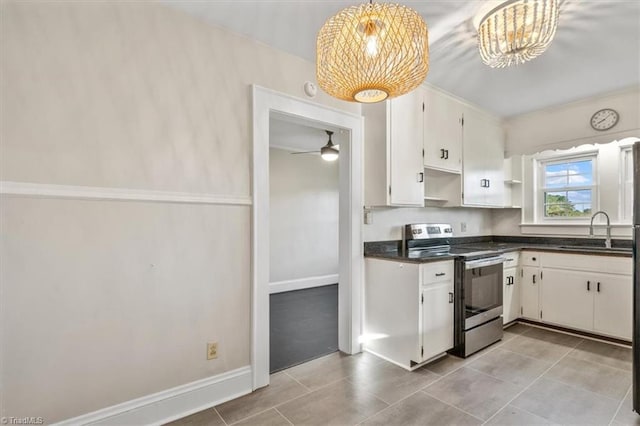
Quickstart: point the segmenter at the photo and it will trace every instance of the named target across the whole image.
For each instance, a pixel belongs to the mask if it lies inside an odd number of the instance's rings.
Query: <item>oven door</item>
[[[500,316],[503,311],[503,259],[499,257],[495,258],[483,259],[475,261],[469,261],[465,263],[464,279],[463,283],[464,287],[465,331]]]

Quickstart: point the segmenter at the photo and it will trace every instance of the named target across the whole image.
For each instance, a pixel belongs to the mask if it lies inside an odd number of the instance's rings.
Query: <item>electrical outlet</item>
[[[207,360],[217,359],[217,354],[218,344],[217,342],[211,342],[207,343]]]
[[[373,222],[373,214],[371,210],[365,209],[364,212],[364,224],[372,224]]]
[[[462,222],[460,223],[461,231],[462,233],[467,232],[467,224],[466,222]]]

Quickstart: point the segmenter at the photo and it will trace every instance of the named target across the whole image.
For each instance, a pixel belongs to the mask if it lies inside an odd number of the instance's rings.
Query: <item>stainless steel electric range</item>
[[[455,278],[454,339],[455,345],[451,353],[458,356],[466,357],[502,339],[503,335],[502,321],[503,303],[503,256],[498,252],[468,245],[462,246],[451,246],[448,239],[453,237],[452,227],[448,224],[411,224],[405,226],[403,246],[407,248],[407,256],[413,258],[435,258],[443,256],[455,256]]]

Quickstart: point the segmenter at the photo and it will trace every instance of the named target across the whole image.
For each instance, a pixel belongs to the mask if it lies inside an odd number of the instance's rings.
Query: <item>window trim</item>
[[[598,149],[573,154],[559,155],[543,155],[535,157],[536,167],[534,168],[536,175],[534,180],[535,204],[534,217],[535,223],[542,224],[555,224],[585,222],[589,222],[591,218],[586,216],[578,217],[562,216],[564,217],[546,217],[544,214],[544,193],[552,189],[544,187],[544,168],[546,165],[561,164],[588,160],[592,160],[592,170],[593,182],[591,186],[570,187],[571,190],[592,190],[592,196],[591,209],[593,213],[599,210],[599,203]],[[567,186],[557,191],[567,190]]]
[[[618,207],[619,211],[618,220],[624,224],[631,224],[633,221],[633,207],[631,203],[630,217],[627,217],[626,209],[628,198],[630,199],[632,204],[633,196],[633,152],[632,150],[633,144],[625,145],[620,146],[619,192],[619,205]],[[628,178],[631,183],[631,189],[630,194],[627,193],[626,188]],[[631,170],[628,169],[627,162],[628,157],[631,157]]]

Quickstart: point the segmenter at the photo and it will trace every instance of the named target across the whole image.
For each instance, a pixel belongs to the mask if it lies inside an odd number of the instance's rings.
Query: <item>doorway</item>
[[[252,317],[251,358],[253,385],[254,390],[269,384],[269,318],[270,314],[269,303],[270,218],[269,205],[269,128],[271,119],[298,122],[318,129],[333,128],[345,130],[346,140],[340,148],[339,173],[339,240],[338,251],[340,284],[338,290],[338,346],[341,351],[350,354],[361,352],[360,338],[362,327],[363,250],[362,245],[362,220],[363,204],[362,181],[362,117],[275,92],[253,85],[253,200],[252,223]]]
[[[334,156],[348,133],[342,129],[320,129],[301,123],[270,118],[269,138],[270,224],[270,374],[278,371],[338,351],[338,300],[339,266],[338,252],[339,230],[339,159]],[[321,149],[327,146],[332,146],[322,157]]]

